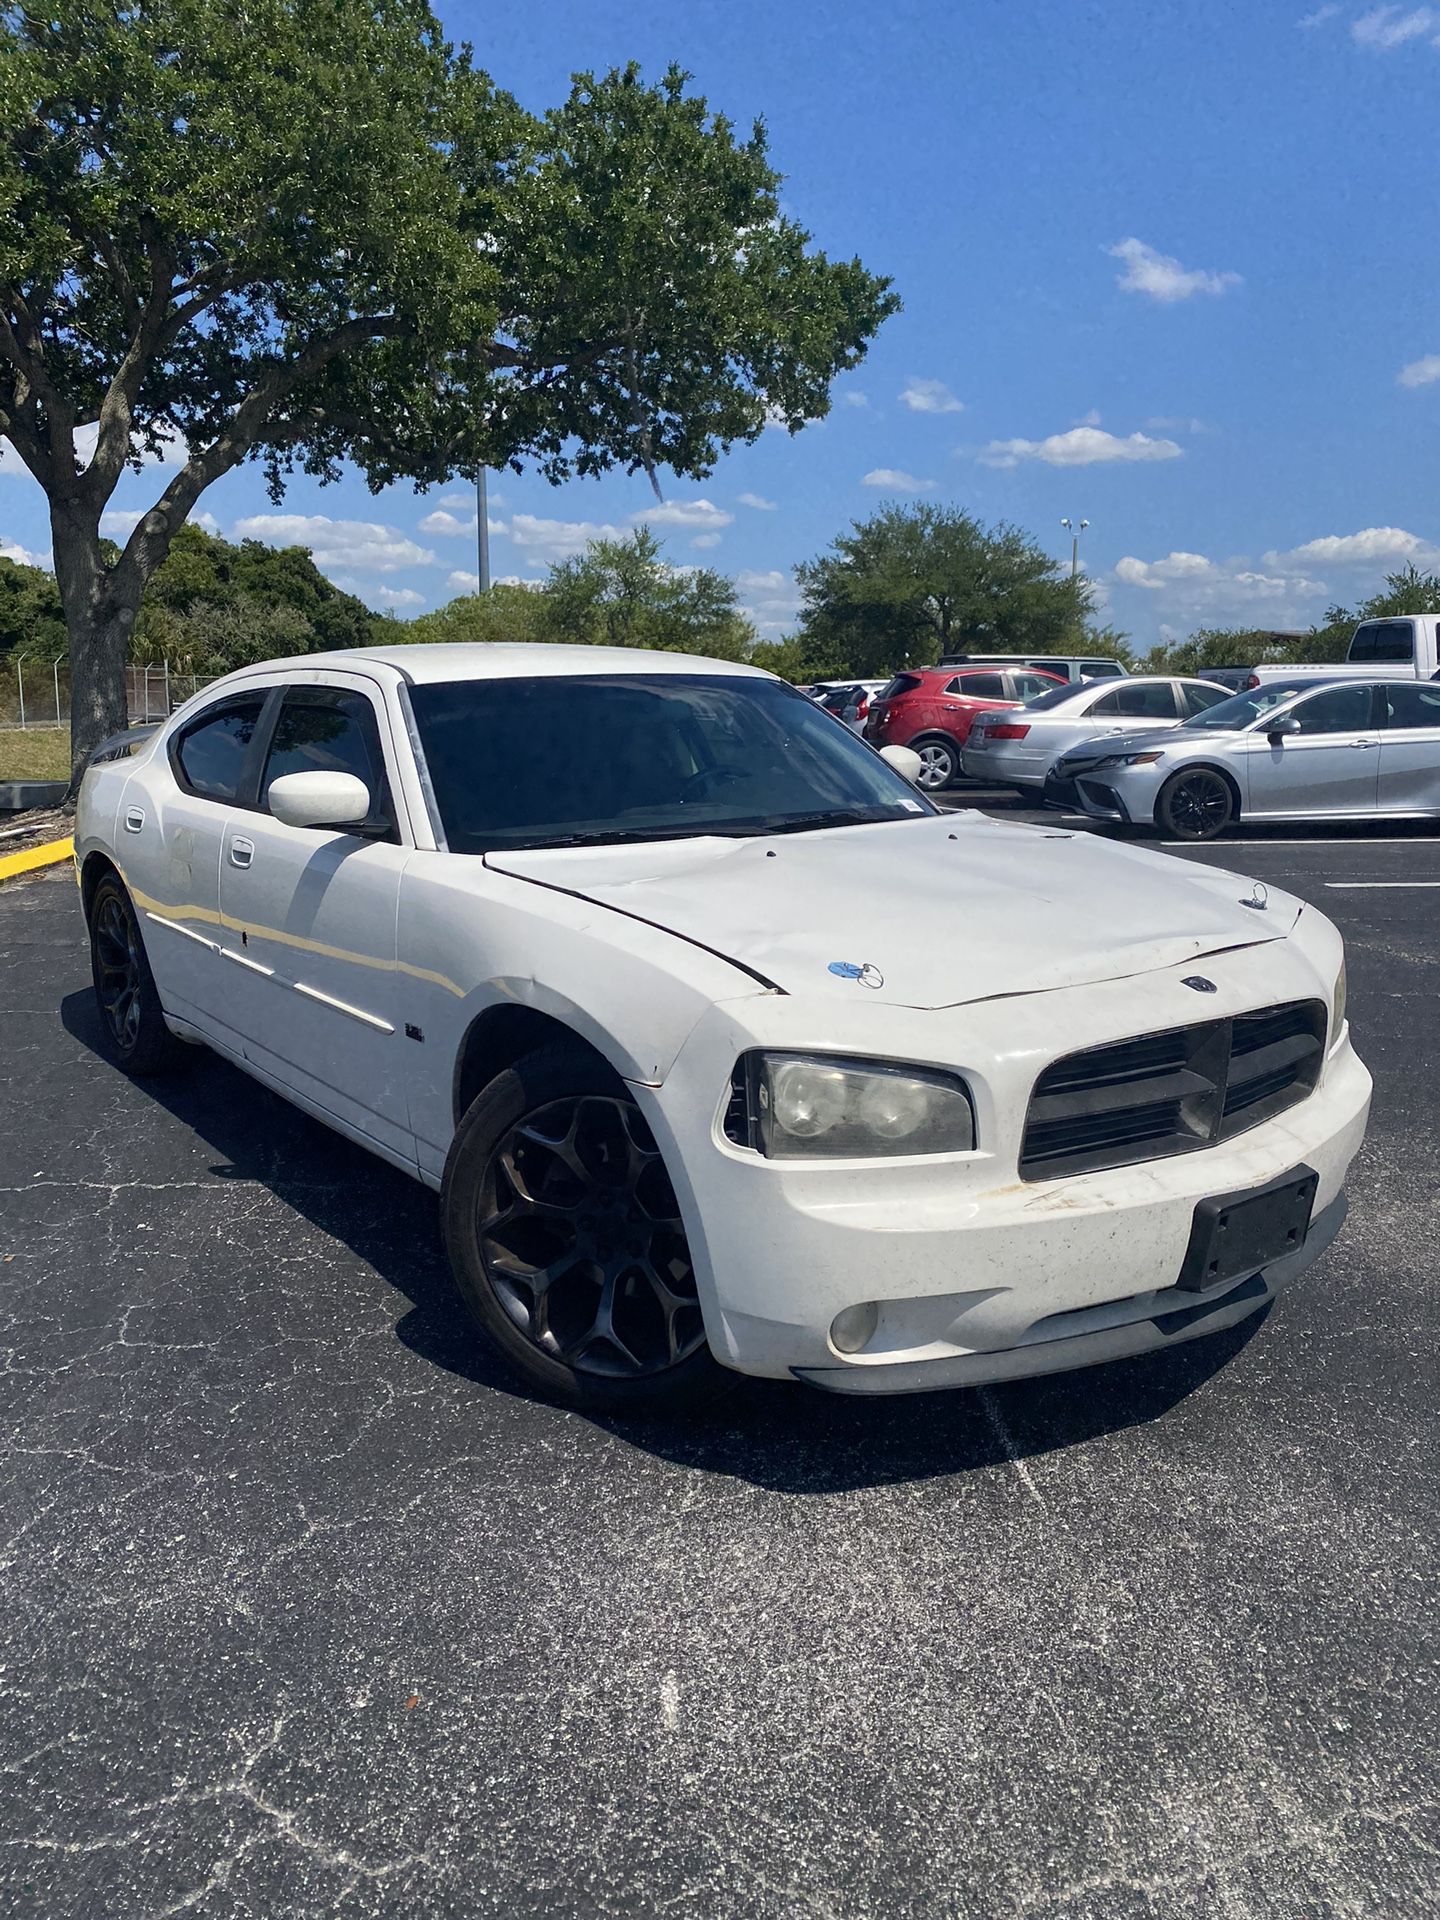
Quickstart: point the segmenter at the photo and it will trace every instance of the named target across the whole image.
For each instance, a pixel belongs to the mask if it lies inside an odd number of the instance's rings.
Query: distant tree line
[[[1139,664],[1145,672],[1200,673],[1207,667],[1248,666],[1264,663],[1327,663],[1344,659],[1355,626],[1365,620],[1430,612],[1440,609],[1440,575],[1422,572],[1412,565],[1386,576],[1385,587],[1352,608],[1337,604],[1328,607],[1323,621],[1302,632],[1286,633],[1254,628],[1200,628],[1183,641],[1154,647]]]

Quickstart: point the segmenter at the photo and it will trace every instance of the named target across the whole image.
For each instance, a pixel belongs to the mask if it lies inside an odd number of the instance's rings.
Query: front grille
[[[1262,1123],[1306,1097],[1316,1086],[1323,1057],[1327,1015],[1322,1001],[1302,1001],[1223,1020],[1168,1030],[1066,1056],[1043,1072],[1032,1093],[1019,1169],[1023,1179],[1037,1180],[1126,1165],[1207,1147]]]

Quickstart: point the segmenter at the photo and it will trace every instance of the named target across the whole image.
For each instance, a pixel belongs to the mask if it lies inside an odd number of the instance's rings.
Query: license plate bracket
[[[1231,1281],[1261,1271],[1267,1264],[1299,1250],[1308,1232],[1318,1181],[1316,1172],[1302,1164],[1261,1188],[1208,1197],[1196,1204],[1190,1240],[1176,1287],[1183,1292],[1204,1293]]]

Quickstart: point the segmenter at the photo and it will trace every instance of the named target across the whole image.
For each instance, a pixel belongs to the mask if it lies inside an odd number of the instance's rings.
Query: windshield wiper
[[[884,822],[906,816],[855,810],[830,810],[822,812],[768,818],[752,829],[737,830],[763,835],[813,830],[819,828],[851,826]]]
[[[517,851],[546,850],[607,845],[640,843],[698,837],[702,837],[708,830],[700,827],[663,829],[595,829],[528,842],[516,847],[502,850]]]

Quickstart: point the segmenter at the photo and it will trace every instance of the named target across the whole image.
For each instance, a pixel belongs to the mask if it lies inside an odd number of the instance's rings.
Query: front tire
[[[123,1070],[140,1078],[175,1071],[188,1063],[189,1049],[167,1027],[132,901],[117,874],[106,872],[94,889],[88,911],[93,987],[107,1052]]]
[[[656,1143],[625,1085],[601,1059],[580,1044],[560,1043],[526,1057],[482,1090],[461,1121],[447,1162],[442,1191],[442,1222],[449,1261],[460,1293],[481,1331],[525,1380],[550,1400],[595,1411],[681,1410],[708,1398],[727,1377],[710,1353],[678,1202]]]
[[[1156,800],[1156,823],[1176,839],[1199,843],[1215,839],[1232,824],[1237,812],[1233,791],[1223,776],[1209,767],[1180,770],[1168,780]]]

